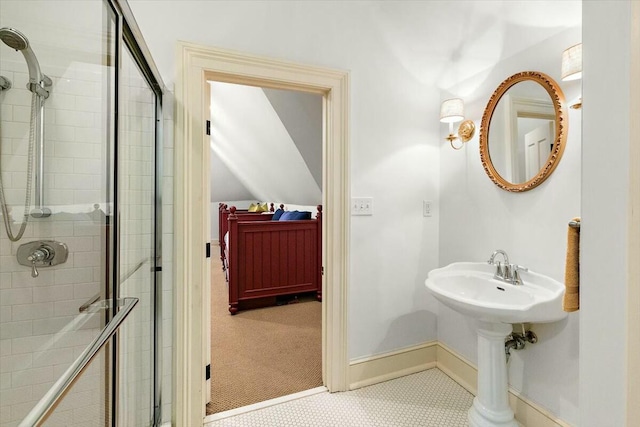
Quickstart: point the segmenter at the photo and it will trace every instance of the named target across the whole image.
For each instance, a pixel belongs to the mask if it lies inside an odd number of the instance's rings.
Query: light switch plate
[[[358,197],[356,198],[352,198],[351,211],[352,215],[373,215],[373,197]]]

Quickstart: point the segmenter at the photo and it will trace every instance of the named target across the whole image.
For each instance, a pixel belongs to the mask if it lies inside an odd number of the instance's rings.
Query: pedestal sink
[[[558,321],[568,314],[562,310],[562,299],[564,292],[564,285],[546,276],[528,271],[521,273],[522,285],[515,285],[493,277],[497,266],[486,263],[460,262],[430,271],[425,282],[427,288],[438,300],[455,311],[479,320],[478,339],[478,391],[468,415],[470,427],[517,427],[513,412],[508,403],[508,382],[504,338],[511,333],[513,323],[544,323]]]

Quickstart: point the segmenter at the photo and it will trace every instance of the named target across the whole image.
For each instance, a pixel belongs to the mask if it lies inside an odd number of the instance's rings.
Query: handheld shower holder
[[[43,77],[46,77],[46,80],[44,79],[39,83],[28,82],[26,86],[28,90],[45,99],[49,98],[49,90],[47,90],[47,87],[51,87],[51,79],[43,75]],[[46,84],[48,80],[49,84]]]

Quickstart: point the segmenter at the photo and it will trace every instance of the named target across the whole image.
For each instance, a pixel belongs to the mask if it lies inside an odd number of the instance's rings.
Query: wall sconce
[[[445,139],[449,141],[453,149],[458,150],[462,148],[473,136],[475,132],[475,124],[470,120],[464,120],[464,103],[462,99],[458,98],[444,100],[441,105],[440,122],[447,123],[449,124],[449,134]],[[458,129],[458,135],[453,134],[453,124],[463,120]],[[462,144],[456,147],[452,142],[457,139],[461,139]]]
[[[563,52],[562,57],[561,77],[562,81],[569,81],[581,79],[582,75],[582,43],[580,43],[570,47]],[[570,105],[571,108],[578,109],[582,108],[582,99],[581,96],[578,100]]]

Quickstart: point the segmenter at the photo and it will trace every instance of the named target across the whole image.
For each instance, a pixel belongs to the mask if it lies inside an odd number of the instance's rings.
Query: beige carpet
[[[207,406],[207,414],[220,412],[313,388],[322,385],[321,360],[321,303],[312,298],[299,297],[299,303],[241,311],[233,317],[228,311],[228,298],[227,285],[219,261],[212,263],[212,358],[211,373],[212,401]],[[211,248],[215,254],[217,248]]]

